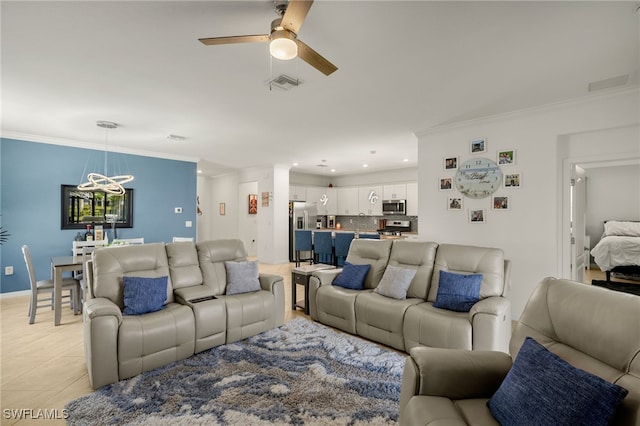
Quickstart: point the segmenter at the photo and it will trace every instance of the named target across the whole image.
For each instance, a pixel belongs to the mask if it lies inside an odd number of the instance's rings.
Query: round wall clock
[[[464,195],[470,198],[478,199],[487,197],[493,193],[501,186],[503,175],[498,165],[492,160],[485,158],[473,158],[463,163],[459,168],[456,174],[455,183],[457,189]]]

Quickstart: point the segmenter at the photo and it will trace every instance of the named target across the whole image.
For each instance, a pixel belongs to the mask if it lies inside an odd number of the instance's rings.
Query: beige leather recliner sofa
[[[284,324],[284,284],[281,276],[262,274],[258,275],[261,289],[257,291],[231,295],[225,295],[226,279],[225,261],[246,261],[247,253],[241,240],[215,240],[194,244],[190,242],[162,243],[102,248],[94,252],[86,267],[89,290],[83,309],[85,353],[90,382],[94,389],[136,375],[216,346],[242,339]],[[123,315],[123,276],[154,278],[168,276],[167,297],[163,310],[139,315]]]
[[[504,259],[503,251],[496,248],[477,247],[421,241],[355,239],[351,244],[346,261],[357,265],[370,264],[371,268],[364,281],[365,290],[352,290],[332,285],[332,281],[340,273],[341,269],[318,271],[309,279],[309,307],[311,317],[317,321],[406,352],[417,346],[427,346],[464,349],[508,351],[511,323],[510,303],[507,297],[509,286],[510,261]],[[456,312],[433,307],[437,294],[440,270],[462,274],[483,274],[479,302],[474,305],[469,312]],[[388,265],[417,271],[408,289],[406,299],[395,299],[383,296],[373,291],[380,282]]]
[[[400,398],[400,424],[408,425],[498,425],[486,404],[503,382],[526,337],[530,337],[573,366],[628,389],[628,393],[617,409],[610,425],[640,425],[640,297],[563,279],[547,278],[540,283],[531,296],[514,330],[510,343],[510,355],[498,352],[453,350],[422,347],[412,349],[405,365]],[[526,395],[534,395],[534,390],[525,388]],[[540,391],[547,393],[550,389],[545,388]],[[549,387],[561,386],[557,383]]]

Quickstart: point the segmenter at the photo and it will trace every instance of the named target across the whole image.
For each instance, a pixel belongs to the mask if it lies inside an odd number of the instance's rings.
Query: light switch
[[[14,270],[13,266],[6,266],[5,269],[5,275],[13,275],[14,271]]]
[[[186,221],[185,223],[185,227],[189,228],[192,227],[192,221]]]

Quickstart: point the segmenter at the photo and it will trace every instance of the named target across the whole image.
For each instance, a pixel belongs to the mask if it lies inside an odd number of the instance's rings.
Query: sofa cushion
[[[167,298],[167,276],[154,278],[123,276],[124,307],[123,313],[126,315],[139,315],[157,311],[162,309]]]
[[[441,270],[439,280],[439,285],[435,302],[433,307],[451,310],[459,312],[468,312],[479,299],[480,288],[482,281],[482,274],[456,274]]]
[[[369,264],[359,265],[355,265],[349,262],[345,262],[343,269],[333,281],[332,284],[338,286],[349,289],[360,290],[364,289],[364,280],[371,267]]]
[[[371,269],[365,278],[364,284],[364,288],[369,289],[374,289],[379,283],[384,273],[386,267],[388,263],[393,241],[389,240],[363,239],[355,238],[351,243],[347,257],[344,261],[354,264],[360,265],[367,264],[371,265]]]
[[[549,351],[532,338],[527,337],[520,350],[511,369],[500,387],[487,404],[494,417],[502,424],[527,424],[535,417],[537,424],[562,424],[607,425],[614,414],[618,405],[629,391],[621,387],[573,366]]]
[[[246,293],[261,290],[260,282],[258,278],[259,272],[259,268],[258,261],[248,261],[240,262],[224,261],[227,277],[226,295]]]
[[[382,278],[382,279],[374,291],[375,292],[383,296],[401,300],[406,298],[408,289],[417,271],[414,269],[401,268],[389,265],[386,269]]]

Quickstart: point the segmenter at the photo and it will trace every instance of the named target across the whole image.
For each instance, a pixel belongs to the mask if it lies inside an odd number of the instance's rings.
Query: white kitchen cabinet
[[[337,215],[358,215],[358,201],[359,189],[356,187],[338,187],[337,190]]]
[[[383,189],[381,185],[376,186],[364,186],[358,188],[358,213],[363,213],[368,216],[382,216],[382,201]]]
[[[336,188],[322,187],[306,187],[306,201],[312,203],[316,206],[318,215],[337,215],[337,199]]]
[[[289,200],[292,201],[306,201],[306,187],[300,186],[290,186],[289,191]]]
[[[418,216],[418,199],[419,195],[418,190],[418,183],[416,182],[406,183],[406,216]]]
[[[383,185],[383,200],[402,200],[407,198],[407,184],[394,184],[392,185]]]

